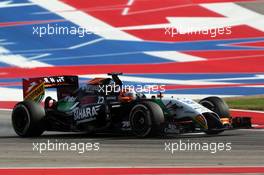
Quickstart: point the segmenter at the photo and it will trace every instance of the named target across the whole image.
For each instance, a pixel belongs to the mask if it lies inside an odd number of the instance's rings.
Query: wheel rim
[[[150,124],[148,120],[149,115],[147,111],[145,110],[147,109],[145,109],[141,107],[142,108],[140,108],[133,112],[132,119],[132,123],[133,131],[139,136],[145,136],[150,132],[151,128]]]
[[[28,128],[29,127],[30,119],[29,114],[30,116],[28,109],[23,105],[18,106],[15,110],[14,108],[12,119],[13,117],[13,122],[14,128],[17,133],[21,135],[23,135]]]

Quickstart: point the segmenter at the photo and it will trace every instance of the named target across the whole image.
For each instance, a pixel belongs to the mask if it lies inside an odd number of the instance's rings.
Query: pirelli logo
[[[25,98],[25,100],[33,100],[33,101],[42,95],[44,95],[45,90],[44,87],[44,82],[40,84],[36,87],[28,94],[27,95]]]

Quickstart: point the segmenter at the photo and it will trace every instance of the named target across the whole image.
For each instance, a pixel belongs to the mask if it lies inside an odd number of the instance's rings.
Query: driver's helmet
[[[90,80],[86,83],[89,85],[101,85],[110,84],[108,83],[112,80],[109,78],[95,78]]]
[[[120,85],[116,84],[114,80],[112,78],[109,82],[108,87],[109,89],[107,90],[110,90],[114,93],[119,93],[120,92],[122,87]]]
[[[137,95],[136,97],[136,93],[135,90],[130,88],[125,88],[127,89],[122,89],[120,92],[119,96],[119,100],[122,102],[130,102],[136,99]]]

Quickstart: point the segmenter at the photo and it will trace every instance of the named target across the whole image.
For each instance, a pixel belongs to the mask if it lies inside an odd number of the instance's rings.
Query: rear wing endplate
[[[39,103],[40,102],[42,101],[45,95],[45,89],[48,88],[56,88],[57,90],[57,98],[60,99],[71,94],[71,93],[79,87],[78,76],[52,76],[50,77],[41,77],[35,78],[23,79],[23,96],[24,100],[31,100]]]

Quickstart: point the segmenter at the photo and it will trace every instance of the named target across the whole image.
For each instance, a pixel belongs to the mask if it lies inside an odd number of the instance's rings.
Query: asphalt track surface
[[[0,114],[0,167],[131,167],[138,166],[142,167],[169,166],[175,167],[176,166],[264,166],[264,151],[263,147],[264,143],[263,130],[257,129],[227,131],[217,136],[209,136],[202,134],[194,134],[182,135],[174,137],[164,138],[158,138],[138,139],[133,136],[129,136],[108,134],[100,134],[93,136],[88,136],[84,134],[68,133],[45,132],[44,135],[38,138],[19,138],[13,131],[11,123],[11,112],[3,110]],[[40,154],[39,151],[33,150],[33,143],[47,143],[48,140],[54,143],[58,142],[67,143],[99,143],[100,147],[99,151],[91,151],[80,154],[75,151],[45,151]],[[195,143],[215,143],[213,142],[231,143],[232,151],[219,151],[213,154],[208,151],[175,151],[173,155],[169,150],[165,151],[165,143],[180,143],[180,141],[186,143],[190,142]]]

